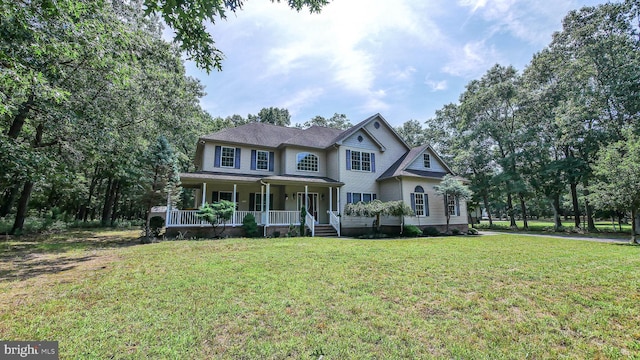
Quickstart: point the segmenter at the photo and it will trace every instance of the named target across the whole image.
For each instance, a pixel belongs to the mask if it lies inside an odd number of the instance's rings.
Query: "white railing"
[[[314,237],[315,235],[315,219],[311,214],[307,213],[306,217],[305,224],[311,231],[311,236]]]
[[[233,216],[231,220],[231,224],[234,225],[242,224],[244,219],[246,215],[251,214],[254,216],[257,224],[263,224],[262,220],[262,212],[260,211],[235,211]]]
[[[295,225],[300,223],[300,211],[269,211],[269,225],[288,225],[293,224]]]
[[[197,217],[198,210],[174,210],[169,212],[169,217],[167,220],[167,227],[175,227],[198,226],[204,226],[209,225],[209,223]]]
[[[336,231],[339,238],[340,236],[340,219],[337,215],[337,214],[332,211],[329,211],[330,224]]]
[[[209,223],[197,217],[198,210],[168,210],[166,226],[171,227],[205,226],[209,226]],[[269,211],[269,225],[300,225],[300,211]],[[238,226],[242,225],[242,221],[246,215],[250,213],[254,215],[258,224],[261,225],[265,224],[266,218],[266,212],[254,211],[235,211],[231,219],[227,224],[229,226]]]

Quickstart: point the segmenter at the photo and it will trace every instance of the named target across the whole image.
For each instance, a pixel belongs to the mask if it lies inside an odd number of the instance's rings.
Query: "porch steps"
[[[315,225],[315,236],[318,237],[337,237],[338,235],[335,229],[330,225]]]

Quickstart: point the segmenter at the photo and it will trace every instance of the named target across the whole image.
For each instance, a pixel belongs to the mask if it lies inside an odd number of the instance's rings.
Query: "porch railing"
[[[208,226],[209,223],[197,217],[198,210],[178,210],[174,209],[167,212],[167,216],[166,227]],[[279,211],[269,211],[269,225],[300,225],[300,211]],[[244,218],[247,214],[253,214],[258,224],[263,225],[267,219],[266,218],[266,212],[256,211],[235,211],[231,219],[227,224],[229,226],[241,226]]]
[[[175,227],[198,226],[204,226],[209,225],[209,223],[197,217],[198,210],[174,210],[168,212],[167,227]]]
[[[336,231],[339,238],[340,236],[340,219],[335,212],[331,211],[329,211],[329,216],[330,224]]]
[[[311,231],[311,236],[314,237],[315,235],[315,219],[311,214],[307,213],[306,216],[305,224]]]
[[[235,211],[233,216],[231,220],[231,225],[235,225],[242,224],[244,219],[246,215],[251,214],[254,216],[257,224],[261,224],[262,222],[262,212],[260,211]]]
[[[300,223],[299,217],[300,213],[299,211],[269,211],[269,225],[288,225],[293,224],[295,225]]]

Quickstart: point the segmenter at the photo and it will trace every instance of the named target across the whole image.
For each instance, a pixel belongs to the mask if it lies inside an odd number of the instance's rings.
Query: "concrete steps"
[[[315,225],[315,236],[318,237],[337,237],[338,235],[335,229],[330,225]]]

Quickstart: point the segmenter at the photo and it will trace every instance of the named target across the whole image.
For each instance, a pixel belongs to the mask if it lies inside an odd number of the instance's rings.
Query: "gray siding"
[[[407,168],[409,169],[418,170],[438,172],[446,173],[448,171],[444,167],[441,162],[439,162],[432,152],[428,150],[424,151],[430,155],[430,167],[428,168],[424,166],[424,156],[423,158],[424,153],[419,155]]]

